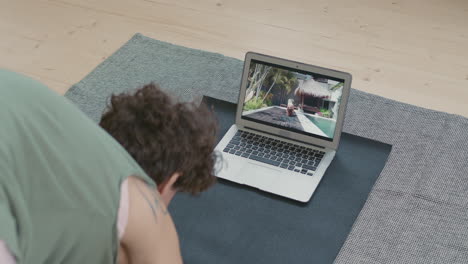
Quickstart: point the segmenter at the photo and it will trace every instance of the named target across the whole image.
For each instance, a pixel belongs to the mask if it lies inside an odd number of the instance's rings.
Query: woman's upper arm
[[[127,254],[128,259],[130,263],[149,263],[153,264],[162,263],[182,263],[178,237],[172,220],[166,208],[157,191],[149,187],[141,180],[135,177],[130,177],[128,182],[129,200],[129,213],[128,222],[121,242]]]

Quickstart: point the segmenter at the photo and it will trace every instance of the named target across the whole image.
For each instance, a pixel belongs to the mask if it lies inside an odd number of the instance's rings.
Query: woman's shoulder
[[[128,180],[129,206],[129,213],[128,222],[121,242],[126,250],[127,255],[130,263],[182,263],[178,239],[174,224],[166,207],[157,189],[149,186],[140,178],[131,175]]]

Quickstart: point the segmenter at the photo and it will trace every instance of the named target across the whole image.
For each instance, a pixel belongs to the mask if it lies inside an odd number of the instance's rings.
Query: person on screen
[[[0,264],[19,263],[182,263],[177,233],[167,207],[176,192],[181,191],[196,194],[205,190],[215,182],[213,168],[218,156],[213,151],[215,143],[216,123],[212,113],[207,107],[174,101],[157,86],[153,84],[146,85],[134,92],[111,96],[109,105],[101,119],[100,127],[65,98],[53,92],[43,85],[27,77],[0,69],[0,147]]]
[[[294,114],[294,108],[295,110],[294,104],[294,100],[292,99],[288,99],[287,110],[287,116],[293,116]]]

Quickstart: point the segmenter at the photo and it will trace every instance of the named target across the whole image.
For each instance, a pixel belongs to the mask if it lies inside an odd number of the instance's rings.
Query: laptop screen
[[[251,60],[248,73],[247,84],[241,118],[259,123],[326,140],[333,141],[336,127],[343,88],[344,80],[291,68],[255,60]]]

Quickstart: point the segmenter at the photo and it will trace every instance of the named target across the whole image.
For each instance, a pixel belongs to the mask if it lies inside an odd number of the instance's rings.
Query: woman
[[[191,103],[175,103],[154,84],[147,85],[132,94],[122,94],[111,98],[110,104],[100,123],[101,128],[63,97],[56,94],[43,85],[29,78],[4,70],[0,71],[0,263],[116,263],[181,263],[179,244],[173,222],[166,209],[176,191],[198,193],[206,189],[214,182],[213,169],[217,157],[212,152],[215,142],[215,122],[211,112],[205,107],[198,107]]]

